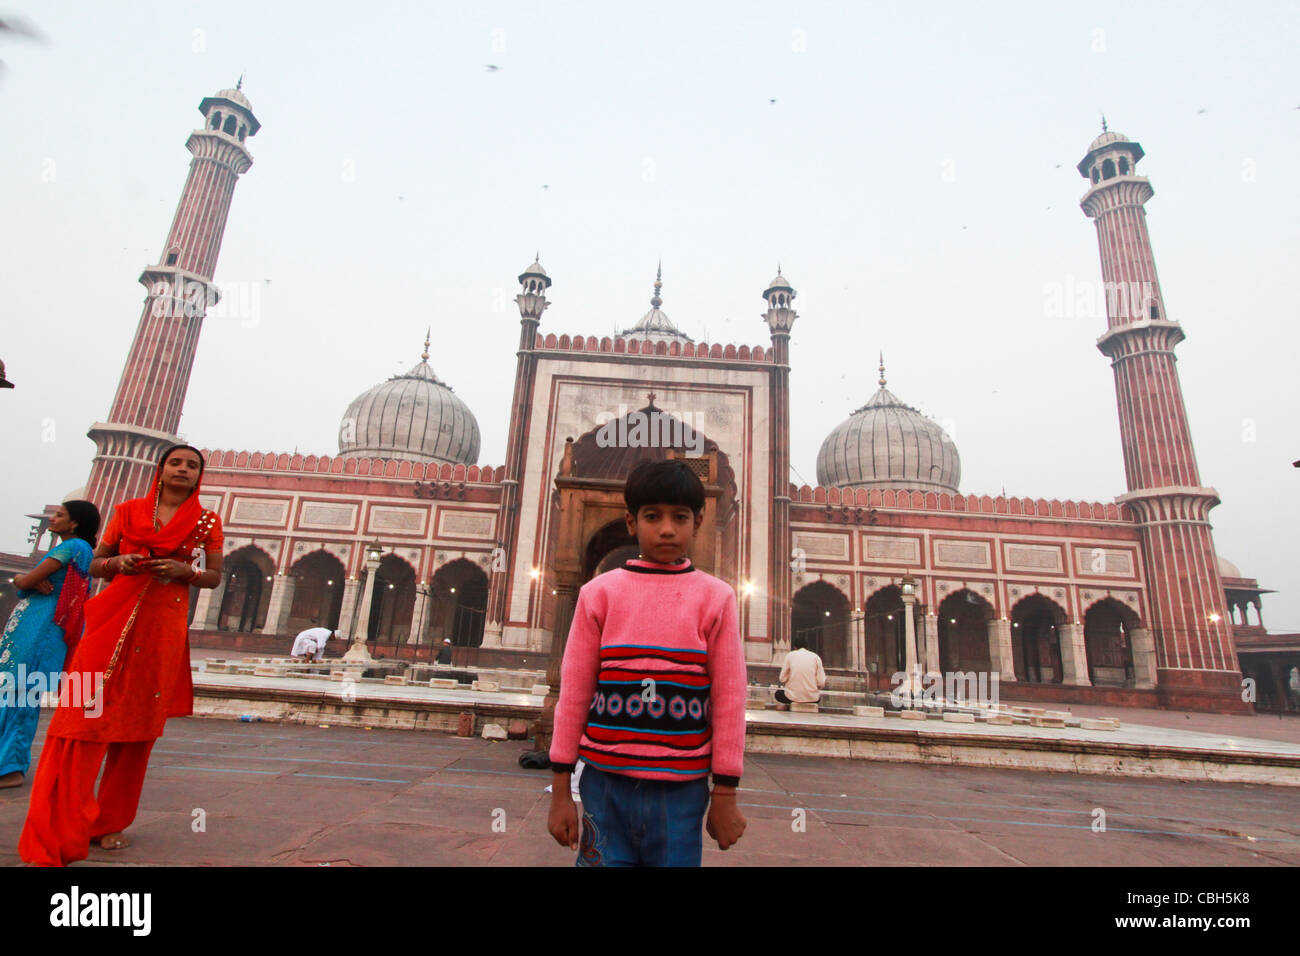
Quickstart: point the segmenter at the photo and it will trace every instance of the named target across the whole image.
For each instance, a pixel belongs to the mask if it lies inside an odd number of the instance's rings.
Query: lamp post
[[[366,645],[369,635],[370,614],[373,602],[378,569],[383,552],[383,548],[377,539],[366,547],[366,561],[367,579],[360,608],[358,612],[358,619],[352,645],[342,659],[352,661],[367,661],[373,659]]]
[[[916,599],[916,579],[906,572],[900,582],[904,607],[905,648],[908,694],[909,698],[914,698],[919,692],[918,658],[913,609]]]

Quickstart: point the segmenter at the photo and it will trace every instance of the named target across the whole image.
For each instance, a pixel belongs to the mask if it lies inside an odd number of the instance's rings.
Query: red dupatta
[[[84,609],[89,591],[89,578],[71,560],[66,564],[65,576],[54,613],[53,622],[63,628],[65,643],[67,647],[66,655],[69,659],[80,639],[84,624]]]
[[[146,591],[157,579],[148,572],[131,575],[118,574],[105,589],[84,604],[85,632],[77,647],[76,658],[65,665],[67,669],[104,675],[104,681],[108,682],[125,638],[133,623]],[[160,462],[148,496],[125,501],[115,509],[115,520],[119,523],[121,534],[118,553],[140,555],[147,558],[171,557],[195,533],[203,510],[199,500],[202,474],[192,491],[167,524],[157,531],[154,526],[163,466]]]

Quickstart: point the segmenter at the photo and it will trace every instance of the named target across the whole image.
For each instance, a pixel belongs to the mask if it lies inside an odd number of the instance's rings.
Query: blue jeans
[[[579,781],[583,818],[577,866],[700,866],[702,857],[702,827],[710,796],[707,777],[685,782],[648,780],[600,771],[586,764]]]

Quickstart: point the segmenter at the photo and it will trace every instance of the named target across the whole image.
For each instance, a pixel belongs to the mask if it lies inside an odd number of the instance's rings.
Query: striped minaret
[[[773,350],[770,397],[771,449],[769,484],[772,490],[770,521],[770,552],[768,610],[768,626],[774,655],[788,653],[791,633],[792,543],[790,524],[789,468],[790,464],[789,369],[789,345],[790,331],[797,316],[791,305],[796,293],[779,269],[763,295],[769,308],[762,317],[769,327]]]
[[[1143,206],[1154,195],[1150,183],[1133,169],[1144,154],[1141,145],[1107,128],[1103,130],[1077,168],[1092,184],[1080,202],[1084,213],[1096,222],[1109,326],[1097,347],[1111,360],[1114,372],[1128,493],[1118,498],[1133,510],[1140,525],[1146,575],[1149,626],[1156,650],[1158,691],[1165,706],[1223,710],[1251,710],[1242,700],[1242,684],[1207,513],[1220,501],[1214,488],[1202,487],[1175,362],[1174,348],[1185,336],[1179,324],[1169,319],[1160,289]]]
[[[205,310],[219,298],[212,281],[235,184],[253,162],[244,140],[261,128],[239,86],[235,87],[203,99],[198,107],[204,118],[203,127],[192,132],[186,144],[194,158],[159,263],[146,268],[138,280],[148,289],[140,320],[107,420],[93,425],[89,433],[97,449],[84,497],[96,503],[106,517],[119,502],[145,494],[159,455],[176,437]]]
[[[507,596],[515,565],[520,558],[516,544],[518,496],[531,421],[531,406],[537,367],[535,341],[542,314],[550,305],[545,292],[553,283],[540,263],[538,254],[534,261],[518,278],[521,288],[516,300],[521,315],[521,327],[516,374],[504,466],[506,474],[502,482],[502,493],[498,514],[498,552],[494,553],[483,646],[500,646],[502,633],[507,617]]]

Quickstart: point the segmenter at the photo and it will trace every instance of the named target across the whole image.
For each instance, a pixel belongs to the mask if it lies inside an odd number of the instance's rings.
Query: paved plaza
[[[93,848],[89,863],[147,865],[283,865],[568,866],[574,858],[546,834],[550,773],[521,770],[515,761],[527,744],[388,730],[185,718],[171,721],[155,749],[130,847],[116,853]],[[747,756],[740,804],[750,823],[743,841],[724,854],[706,842],[705,866],[1036,865],[1300,865],[1300,789],[1261,785],[1217,784],[753,754]],[[0,864],[17,865],[16,844],[30,790],[26,786],[0,792]],[[1102,810],[1106,832],[1093,831]]]

